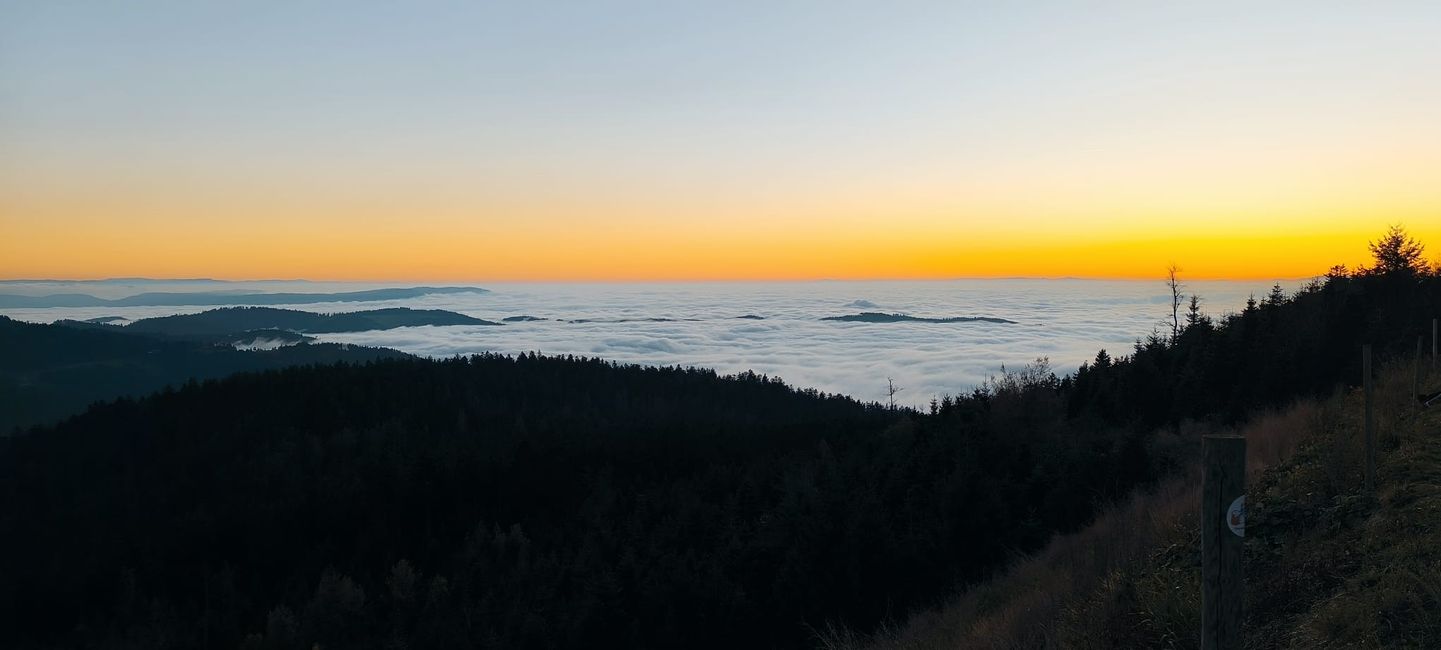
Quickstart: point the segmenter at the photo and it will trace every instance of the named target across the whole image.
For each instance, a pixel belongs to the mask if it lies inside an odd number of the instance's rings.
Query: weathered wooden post
[[[1423,337],[1418,335],[1416,345],[1416,352],[1413,367],[1413,383],[1411,392],[1413,396],[1420,396],[1419,384],[1421,368]]]
[[[1245,504],[1244,489],[1246,444],[1244,437],[1232,435],[1209,435],[1203,437],[1204,478],[1203,482],[1202,525],[1203,612],[1201,646],[1205,650],[1228,650],[1241,647],[1242,597],[1242,544],[1245,528]]]
[[[1364,394],[1365,489],[1368,494],[1372,493],[1374,486],[1376,469],[1375,464],[1375,436],[1373,414],[1372,344],[1364,344],[1362,350],[1362,365]]]

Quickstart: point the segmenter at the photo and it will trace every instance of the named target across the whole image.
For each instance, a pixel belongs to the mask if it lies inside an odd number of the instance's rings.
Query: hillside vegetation
[[[1239,431],[1248,441],[1248,516],[1245,546],[1245,636],[1247,648],[1441,648],[1441,409],[1420,411],[1411,393],[1412,363],[1398,363],[1380,374],[1376,397],[1379,438],[1378,489],[1373,497],[1363,492],[1363,402],[1360,390],[1350,390],[1321,401],[1308,400],[1260,417]],[[1053,539],[1044,550],[1015,564],[1001,575],[964,591],[945,605],[867,636],[837,627],[825,632],[822,645],[833,650],[912,650],[950,648],[1197,648],[1200,644],[1199,467],[1192,466],[1105,511],[1085,530]],[[1441,389],[1441,375],[1425,373],[1422,385]]]
[[[895,603],[934,597],[989,570],[1016,548],[1034,548],[1053,530],[1083,523],[1094,495],[1123,495],[1148,469],[1143,449],[1122,436],[1091,435],[1083,445],[1034,433],[1023,445],[978,421],[959,433],[942,426],[948,422],[788,387],[755,375],[724,379],[708,371],[647,368],[529,355],[297,368],[190,385],[139,401],[117,402],[0,445],[0,527],[15,534],[0,537],[0,616],[11,647],[110,645],[150,647],[236,646],[254,634],[260,647],[380,647],[391,639],[431,647],[802,647],[810,643],[810,621],[880,621]],[[1024,408],[1003,390],[991,398],[1002,411]]]
[[[318,363],[353,362],[408,356],[400,352],[387,349],[330,344],[293,345],[273,350],[239,351],[229,344],[218,346],[207,340],[188,340],[133,333],[121,327],[91,325],[85,328],[27,323],[0,316],[0,438],[10,434],[15,428],[50,423],[79,412],[94,402],[107,401],[123,396],[138,397],[168,386],[177,386],[194,379],[218,378],[238,372]],[[251,333],[251,338],[275,334]]]

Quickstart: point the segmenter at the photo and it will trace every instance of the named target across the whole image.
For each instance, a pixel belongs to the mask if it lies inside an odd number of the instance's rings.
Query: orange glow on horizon
[[[202,223],[134,220],[123,226],[96,220],[77,230],[54,225],[75,220],[0,221],[6,234],[0,241],[0,278],[89,279],[107,277],[213,277],[219,279],[305,278],[310,280],[436,282],[555,281],[681,281],[1047,277],[1155,279],[1174,261],[1187,279],[1273,280],[1315,277],[1338,263],[1354,268],[1370,261],[1366,243],[1379,237],[1390,222],[1402,222],[1434,261],[1441,249],[1440,215],[1427,219],[1370,219],[1366,226],[1307,231],[1295,224],[1227,233],[1149,231],[1122,224],[1102,232],[1029,223],[1025,232],[997,229],[969,231],[961,219],[948,226],[909,222],[878,228],[800,220],[739,228],[637,221],[602,227],[550,222],[511,225],[505,231],[476,221],[407,228],[403,220],[371,222],[362,228],[331,228],[326,221],[224,219],[250,225],[245,228],[211,228]]]
[[[618,176],[601,167],[572,170],[553,179],[534,169],[472,180],[464,166],[422,173],[397,160],[392,174],[373,161],[348,166],[301,160],[271,169],[217,160],[199,168],[74,165],[31,169],[1,160],[0,189],[0,278],[193,277],[429,282],[900,279],[975,277],[1077,277],[1155,279],[1174,261],[1188,279],[1291,279],[1319,276],[1336,263],[1355,267],[1369,260],[1366,244],[1400,222],[1435,255],[1441,251],[1441,185],[1433,178],[1441,153],[1404,145],[1399,131],[1383,145],[1344,143],[1349,157],[1317,149],[1262,149],[1237,160],[1238,144],[1193,144],[1189,155],[1152,159],[1134,151],[1052,153],[996,159],[985,168],[960,160],[936,159],[912,170],[863,167],[767,180],[759,170],[739,177],[665,176],[657,162]]]
[[[533,178],[469,183],[459,178],[386,177],[369,169],[329,170],[330,176],[310,178],[299,168],[249,176],[222,165],[184,175],[181,169],[110,170],[90,177],[21,169],[0,178],[0,278],[191,277],[425,282],[932,279],[967,277],[1070,277],[1154,279],[1176,262],[1187,279],[1273,280],[1315,277],[1338,263],[1354,268],[1370,260],[1366,244],[1398,222],[1425,245],[1432,261],[1441,253],[1441,185],[1430,176],[1441,154],[1398,150],[1392,158],[1282,157],[1227,166],[1222,153],[1151,163],[1137,159],[1059,157],[943,174],[859,169],[854,175],[775,186],[623,179],[607,184],[579,173],[548,186]]]

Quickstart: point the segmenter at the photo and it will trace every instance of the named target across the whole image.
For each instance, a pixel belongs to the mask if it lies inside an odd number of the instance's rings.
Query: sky
[[[0,0],[0,278],[70,278],[124,276],[426,281],[805,279],[1012,277],[1156,278],[1174,261],[1188,278],[1296,279],[1367,261],[1366,243],[1397,223],[1441,251],[1441,3],[1170,3],[762,2],[172,2],[80,3]]]

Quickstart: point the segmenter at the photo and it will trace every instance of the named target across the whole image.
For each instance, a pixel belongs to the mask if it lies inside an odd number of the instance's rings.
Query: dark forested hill
[[[291,365],[365,360],[406,355],[392,350],[330,344],[295,345],[273,350],[240,351],[228,346],[214,346],[202,341],[177,340],[131,333],[122,328],[98,325],[88,328],[26,323],[0,316],[0,433],[9,433],[14,427],[45,423],[77,412],[93,402],[124,396],[140,396],[170,384],[179,384],[193,378],[214,378],[240,371],[282,367]]]
[[[208,337],[262,329],[276,329],[310,333],[356,332],[426,325],[500,325],[494,322],[442,310],[421,310],[405,308],[392,308],[330,314],[264,307],[229,307],[197,313],[140,319],[123,327],[124,331],[180,337]]]
[[[1373,343],[1377,357],[1412,356],[1418,337],[1429,339],[1431,320],[1441,314],[1441,274],[1419,264],[1390,269],[1379,262],[1377,267],[1350,273],[1340,266],[1288,296],[1277,286],[1267,295],[1250,301],[1241,311],[1214,319],[1196,310],[1181,313],[1180,327],[1174,337],[1155,333],[1137,343],[1127,356],[1112,357],[1103,351],[1065,382],[1070,415],[1147,429],[1192,419],[1237,422],[1258,408],[1278,406],[1301,396],[1326,396],[1340,383],[1354,383],[1360,375],[1360,345]]]
[[[1043,437],[1007,441],[982,424],[958,431],[955,424],[790,388],[760,377],[720,378],[710,371],[624,367],[593,361],[523,356],[312,367],[248,374],[92,409],[76,419],[3,442],[0,458],[0,614],[10,647],[128,643],[138,647],[235,647],[252,634],[257,647],[382,647],[393,639],[421,647],[805,647],[812,627],[830,620],[879,621],[892,609],[979,576],[1016,549],[1033,548],[1050,529],[1083,522],[1091,496],[1128,489],[1145,457],[1122,437],[1098,434],[1079,445]],[[1012,414],[1032,409],[1025,396],[997,395],[997,408]]]

